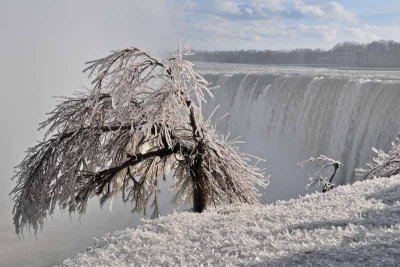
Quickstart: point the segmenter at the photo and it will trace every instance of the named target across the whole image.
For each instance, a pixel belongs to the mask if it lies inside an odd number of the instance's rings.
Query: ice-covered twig
[[[341,162],[334,160],[323,155],[316,157],[317,158],[312,157],[307,160],[298,163],[296,164],[302,167],[306,165],[310,165],[316,169],[316,172],[309,177],[310,183],[306,185],[309,187],[313,186],[316,184],[323,185],[322,191],[325,192],[330,190],[334,188],[334,184],[332,182],[337,170],[343,166]],[[333,172],[329,178],[323,175],[322,176],[322,171],[328,167],[332,167],[334,168]]]
[[[359,180],[371,179],[375,177],[389,177],[400,173],[400,142],[399,137],[396,137],[394,141],[391,143],[392,147],[388,152],[386,152],[380,149],[372,148],[373,151],[376,155],[371,162],[367,163],[367,169],[361,168],[356,168],[356,175],[361,179]]]

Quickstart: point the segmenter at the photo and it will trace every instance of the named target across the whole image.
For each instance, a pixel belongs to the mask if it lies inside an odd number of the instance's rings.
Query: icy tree
[[[256,165],[257,158],[237,151],[237,140],[229,141],[218,137],[209,121],[202,118],[201,105],[207,94],[211,95],[207,81],[194,71],[192,64],[183,58],[190,52],[187,46],[178,49],[176,55],[163,61],[156,59],[143,50],[132,48],[116,51],[103,58],[89,62],[86,70],[92,78],[92,88],[86,92],[64,100],[51,112],[49,118],[39,127],[47,129],[44,140],[28,150],[25,158],[17,168],[16,176],[17,184],[11,193],[15,204],[13,211],[16,232],[20,233],[25,226],[33,226],[35,232],[47,216],[52,214],[57,205],[72,212],[84,213],[89,199],[94,196],[99,196],[101,205],[119,193],[124,201],[131,201],[134,206],[133,211],[144,211],[151,200],[157,202],[158,180],[170,173],[176,193],[175,200],[186,200],[191,196],[194,211],[201,212],[210,204],[216,205],[227,202],[254,203],[258,201],[258,186],[266,186],[262,170]]]
[[[372,150],[377,154],[373,158],[372,162],[366,164],[367,168],[366,169],[360,168],[356,169],[356,174],[361,180],[370,179],[376,177],[389,177],[400,173],[400,141],[397,136],[396,139],[391,143],[392,147],[388,152],[386,152],[380,149],[372,148]]]
[[[310,165],[315,168],[316,168],[316,172],[309,177],[310,183],[306,187],[310,187],[316,184],[321,184],[323,187],[321,192],[326,192],[334,188],[334,184],[332,182],[337,170],[343,166],[341,162],[334,160],[323,155],[316,157],[317,158],[312,157],[307,160],[296,163],[303,168],[306,165]],[[329,167],[333,167],[333,172],[329,178],[323,175],[322,171]]]

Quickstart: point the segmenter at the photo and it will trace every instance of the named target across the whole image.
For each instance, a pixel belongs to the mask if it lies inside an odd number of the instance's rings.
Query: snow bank
[[[105,241],[72,259],[65,260],[62,266],[164,266],[168,265],[195,266],[226,266],[239,265],[282,266],[310,265],[331,266],[395,266],[400,264],[400,175],[389,179],[381,178],[339,187],[325,194],[317,193],[293,200],[279,202],[269,205],[236,205],[214,208],[202,214],[184,213],[174,214],[151,221],[144,221],[139,227],[116,232],[104,238]]]

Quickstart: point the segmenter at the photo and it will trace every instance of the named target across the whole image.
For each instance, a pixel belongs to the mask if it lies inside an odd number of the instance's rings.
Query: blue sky
[[[400,0],[353,0],[349,1],[339,0],[333,1],[325,0],[176,0],[172,4],[175,11],[175,25],[178,36],[191,40],[195,48],[206,49],[285,49],[309,47],[314,48],[329,48],[339,42],[347,41],[366,42],[382,39],[388,39],[400,41]]]

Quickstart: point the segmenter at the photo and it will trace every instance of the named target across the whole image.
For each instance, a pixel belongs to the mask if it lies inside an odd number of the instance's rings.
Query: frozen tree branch
[[[165,60],[155,59],[146,52],[137,48],[130,48],[112,52],[109,56],[90,62],[86,70],[92,78],[93,88],[72,98],[64,98],[49,115],[48,119],[40,125],[40,129],[45,129],[45,139],[29,149],[25,158],[16,170],[16,185],[11,194],[15,203],[13,211],[16,232],[20,234],[25,226],[33,226],[35,233],[47,216],[52,214],[57,205],[72,212],[84,213],[89,199],[94,196],[99,196],[101,205],[120,194],[123,200],[132,202],[134,211],[145,211],[148,201],[153,198],[154,217],[158,214],[157,197],[159,180],[171,172],[176,192],[175,200],[186,200],[191,197],[195,212],[201,212],[210,204],[216,205],[227,202],[237,202],[254,203],[258,201],[258,186],[266,186],[263,170],[252,164],[254,157],[239,152],[235,142],[219,138],[214,129],[202,116],[201,107],[206,95],[211,95],[207,81],[193,70],[193,65],[183,57],[190,52],[187,46],[179,47],[175,56]]]
[[[310,183],[306,186],[310,187],[318,183],[323,185],[322,192],[326,192],[334,188],[334,184],[332,182],[337,170],[343,166],[341,162],[334,160],[323,155],[316,157],[317,158],[312,157],[307,160],[296,163],[303,168],[306,165],[310,165],[318,170],[309,177]],[[329,178],[323,175],[322,171],[329,167],[333,167],[333,172]]]
[[[400,141],[397,136],[396,139],[391,143],[392,147],[388,152],[386,152],[380,149],[372,148],[372,150],[377,154],[373,158],[372,162],[366,164],[367,168],[366,169],[360,168],[356,169],[356,174],[361,180],[370,179],[377,177],[389,177],[400,173]]]

